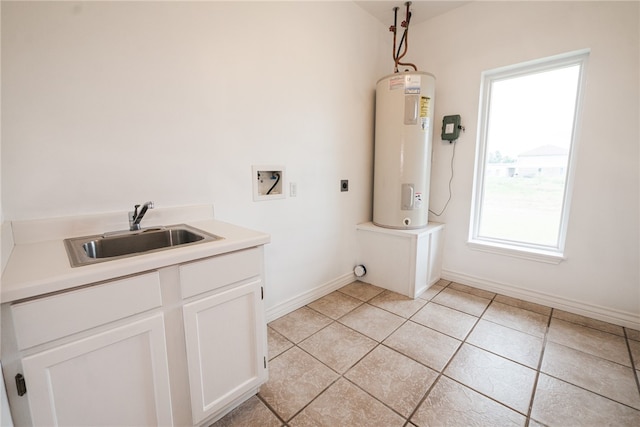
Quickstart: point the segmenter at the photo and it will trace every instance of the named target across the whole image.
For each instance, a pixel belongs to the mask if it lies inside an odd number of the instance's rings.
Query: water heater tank
[[[373,220],[374,224],[382,227],[400,229],[415,229],[427,226],[428,222],[429,187],[435,84],[435,76],[424,72],[402,72],[384,77],[377,82],[376,93],[374,173]]]

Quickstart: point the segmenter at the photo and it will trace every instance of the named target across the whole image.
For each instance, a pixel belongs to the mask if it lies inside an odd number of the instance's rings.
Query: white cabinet
[[[260,386],[266,379],[266,361],[263,345],[265,322],[261,302],[261,280],[256,280],[215,294],[185,305],[183,310],[193,423],[199,423],[242,396]]]
[[[23,376],[26,386],[26,395],[11,394],[13,415],[17,425],[172,425],[171,396],[160,280],[158,272],[150,272],[94,285],[70,291],[3,306],[3,310],[11,313],[10,322],[12,330],[3,330],[3,358],[20,362],[9,364]],[[5,335],[15,336],[5,345]],[[22,403],[26,398],[28,405]]]
[[[172,424],[171,404],[163,319],[161,313],[150,317],[26,357],[22,361],[24,375],[28,380],[28,396],[32,422],[35,426],[54,425],[80,426],[99,425],[131,425],[144,426]]]
[[[266,325],[263,306],[262,260],[263,256],[262,247],[231,253],[179,266],[182,297],[186,298],[183,310],[186,350],[193,423],[198,424],[208,418],[214,419],[223,413],[225,408],[248,395],[257,393],[258,387],[267,380],[266,353]]]
[[[429,223],[427,227],[414,230],[403,230],[378,227],[371,222],[357,225],[358,258],[356,264],[363,264],[366,269],[366,275],[360,280],[407,296],[411,298],[416,298],[432,285],[440,279],[444,238],[444,224],[434,223]]]
[[[181,264],[171,265],[153,271],[89,285],[59,293],[2,305],[2,358],[12,413],[16,425],[122,426],[189,425],[208,425],[257,392],[267,378],[266,353],[266,326],[263,303],[263,247],[257,246]],[[18,393],[22,386],[15,376],[21,375],[26,385],[26,394]]]

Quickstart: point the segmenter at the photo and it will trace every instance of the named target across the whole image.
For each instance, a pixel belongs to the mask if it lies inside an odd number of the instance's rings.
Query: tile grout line
[[[455,357],[464,343],[463,339],[460,344],[454,353],[442,369],[438,374],[433,382],[422,397],[418,402],[416,406],[406,419],[404,427],[407,427],[418,410],[430,394],[437,384],[442,376],[444,371]],[[427,301],[423,308],[432,303],[433,299],[449,286],[453,282],[450,282],[440,290]],[[411,317],[415,316],[415,312]],[[479,317],[476,322],[477,323],[479,321]],[[408,322],[411,318],[407,319]],[[415,322],[413,323],[420,324]]]
[[[640,412],[640,410],[628,404],[614,399],[598,392],[588,389],[583,386],[574,384],[560,377],[543,372],[540,372],[543,374],[558,381],[566,384],[570,386],[584,391],[588,393],[610,401],[634,410]]]
[[[405,417],[387,404],[360,387],[359,385],[355,383],[345,376],[345,374],[382,344],[382,343],[370,337],[367,337],[373,340],[376,344],[373,348],[355,362],[343,373],[341,373],[332,368],[312,354],[306,351],[304,348],[300,347],[295,342],[293,347],[296,347],[317,361],[324,366],[338,375],[337,378],[328,385],[317,395],[306,404],[298,411],[292,415],[290,419],[284,424],[288,426],[288,421],[291,421],[321,396],[332,386],[341,379],[343,379],[351,384],[404,419]],[[335,318],[330,324],[337,323],[346,327],[358,333],[362,334],[362,333],[342,324]],[[314,332],[310,337],[316,334]],[[306,339],[299,342],[301,343],[307,339]],[[330,325],[326,325],[323,329]]]
[[[292,348],[296,347],[335,373],[337,377],[309,402],[286,421],[258,395],[262,403],[275,415],[279,422],[283,422],[285,426],[321,396],[341,378],[405,420],[404,427],[413,426],[411,420],[432,392],[443,376],[450,380],[470,389],[491,400],[525,417],[525,427],[536,421],[531,416],[538,389],[540,377],[542,373],[541,368],[543,364],[547,345],[549,341],[550,326],[555,314],[555,309],[551,307],[551,311],[548,315],[547,324],[544,332],[542,346],[536,368],[512,361],[535,371],[535,377],[526,414],[516,410],[495,399],[485,395],[444,374],[465,344],[469,345],[510,360],[508,357],[489,351],[468,342],[467,341],[480,322],[491,306],[496,302],[540,314],[536,311],[505,302],[495,300],[499,294],[495,293],[479,316],[473,316],[477,319],[462,340],[447,334],[442,334],[460,341],[460,345],[452,355],[442,369],[438,371],[384,343],[387,339],[410,321],[416,324],[440,333],[442,332],[412,320],[415,315],[425,307],[432,303],[466,314],[473,315],[449,306],[434,302],[434,298],[448,288],[468,294],[480,296],[461,289],[449,288],[453,282],[449,282],[435,293],[430,299],[421,299],[426,302],[414,313],[406,317],[382,307],[375,305],[370,302],[385,291],[379,293],[365,301],[342,291],[336,290],[342,294],[359,300],[360,304],[335,319],[305,304],[305,306],[315,312],[328,318],[332,321],[296,344],[275,329],[276,333],[280,334],[293,345],[274,357],[270,361],[282,355]],[[384,402],[365,390],[345,376],[355,366],[374,351],[381,345],[410,359],[434,371],[438,374],[423,396],[407,417],[401,414]],[[346,368],[343,373],[337,371],[308,352],[298,345],[330,326],[334,323],[335,323],[373,340],[375,344],[372,349],[367,352],[356,361]],[[364,304],[373,307],[402,318],[402,322],[388,334],[379,341],[338,321]],[[635,367],[627,329],[623,327],[623,335],[631,363],[631,367],[638,390],[640,393],[640,376]],[[569,323],[578,325],[601,332],[617,335],[597,327],[559,318],[558,319]],[[637,410],[637,409],[592,391],[558,378],[558,380],[567,383],[605,398]],[[530,335],[529,333],[487,320],[487,321]]]
[[[384,406],[397,415],[402,418],[406,422],[402,425],[406,425],[409,419],[404,416],[405,415],[400,414],[397,410],[393,408],[388,404],[382,401],[360,386],[353,381],[348,378],[343,376],[342,378],[346,381],[348,382],[359,390],[366,394],[376,401]],[[381,345],[381,343],[378,344]]]
[[[552,308],[552,313],[550,317],[549,325],[545,334],[545,339],[538,370],[540,374],[544,374],[549,377],[603,398],[638,411],[639,409],[632,406],[627,403],[620,401],[601,393],[571,382],[564,378],[541,371],[541,368],[545,349],[548,341],[547,334],[550,329],[550,323],[554,317],[553,315],[556,309]],[[583,351],[563,344],[551,341],[555,345],[567,348],[617,365],[621,367],[628,368],[630,367],[618,362],[589,353]],[[628,341],[629,341],[626,337],[626,328],[623,328],[623,332],[627,349],[629,353],[631,365],[631,369],[635,378],[639,393],[640,393],[640,385],[637,373],[633,366],[634,364]],[[620,337],[620,335],[614,334],[603,330],[560,318],[555,317],[558,320],[594,330],[615,336]],[[536,378],[536,389],[537,385],[538,375]],[[532,395],[531,407],[533,403],[533,397]]]
[[[361,303],[336,319],[333,318],[311,307],[307,304],[304,306],[319,314],[328,318],[332,321],[307,337],[301,340],[297,343],[290,340],[285,336],[284,337],[294,345],[273,358],[272,360],[295,347],[311,357],[330,370],[338,375],[336,379],[329,384],[312,399],[296,412],[286,421],[269,405],[264,403],[270,411],[275,414],[278,419],[284,423],[284,426],[288,426],[288,423],[296,417],[322,395],[332,386],[341,379],[343,379],[359,389],[397,414],[405,420],[405,417],[383,402],[378,399],[344,376],[347,372],[378,347],[382,345],[382,341],[378,341],[338,321],[356,309],[366,304],[378,308],[380,308],[368,303],[374,298],[383,292],[364,301],[356,297]],[[335,323],[341,325],[374,341],[376,345],[347,369],[344,373],[340,373],[298,345]],[[410,319],[404,317],[404,322],[383,339],[383,340],[392,334]],[[349,296],[348,294],[341,292],[343,294]]]
[[[463,340],[460,348],[465,344],[476,348],[480,350],[485,351],[498,357],[506,359],[521,366],[536,372],[536,377],[534,383],[534,387],[532,391],[532,398],[528,410],[526,414],[515,409],[496,399],[470,387],[449,376],[444,374],[445,371],[460,349],[458,350],[447,364],[438,379],[443,376],[463,386],[472,390],[488,399],[525,417],[525,427],[529,425],[530,421],[530,415],[534,392],[537,381],[542,360],[542,350],[538,364],[538,369],[528,366],[497,353],[492,352],[469,342],[467,340],[481,320],[505,327],[515,331],[520,332],[535,337],[535,335],[498,323],[482,318],[494,302],[506,305],[538,314],[543,314],[526,308],[498,301],[496,299],[499,294],[496,292],[490,302]],[[547,325],[543,338],[545,338],[551,321],[553,309],[548,315]],[[544,348],[544,340],[543,342],[543,350]]]
[[[449,377],[443,374],[460,351],[468,338],[473,331],[488,308],[494,300],[497,294],[494,294],[490,301],[468,332],[460,342],[460,344],[456,350],[449,359],[440,372],[439,370],[437,377],[425,393],[407,419],[405,426],[406,427],[410,421],[415,415],[424,402],[428,397],[440,380],[442,376]],[[435,297],[449,286],[452,282],[451,282],[435,295],[428,302],[429,305]],[[465,387],[470,388],[464,385],[462,385]]]
[[[441,371],[437,371],[421,362],[390,347],[383,343],[381,344],[424,366],[437,372],[438,374],[436,378],[409,416],[404,426],[407,427],[412,418],[427,398],[441,378],[444,377],[459,384],[463,387],[468,388],[490,400],[510,410],[525,416],[525,420],[527,420],[526,415],[508,406],[504,403],[492,397],[486,395],[444,374],[444,372],[448,367],[464,345],[466,344],[484,351],[488,351],[467,342],[467,340],[494,301],[498,294],[494,292],[492,298],[481,297],[489,300],[489,302],[480,315],[476,316],[470,313],[432,301],[436,296],[449,287],[454,282],[450,282],[433,296],[421,309],[432,303],[447,308],[475,317],[477,317],[473,325],[462,339],[457,338],[412,320],[413,315],[406,320],[440,333],[457,340],[460,341],[460,345],[450,358]],[[461,290],[450,288],[454,290],[476,296],[475,294]],[[533,369],[514,361],[512,361],[529,369]],[[505,357],[497,354],[492,353],[499,357]]]
[[[536,394],[538,385],[539,378],[541,373],[541,369],[548,340],[548,335],[550,328],[551,323],[553,316],[554,308],[551,308],[551,313],[550,311],[549,316],[543,339],[542,347],[538,362],[537,367],[535,371],[536,373],[530,400],[527,413],[525,427],[528,427],[531,421],[531,415]]]
[[[548,341],[546,336],[550,328],[550,323],[554,318],[559,321],[582,327],[624,339],[630,359],[631,367],[619,362],[601,356],[586,352],[581,349],[575,348],[564,344],[550,341],[555,345],[567,348],[584,354],[593,357],[609,362],[624,368],[631,368],[640,394],[640,383],[638,380],[638,375],[634,367],[633,358],[630,350],[629,341],[626,337],[626,329],[623,327],[623,336],[583,324],[553,316],[556,310],[555,308],[552,308],[549,325],[545,334],[545,338],[543,352],[541,356],[539,372],[547,376],[600,397],[627,407],[640,412],[640,409],[602,393],[590,389],[582,385],[576,384],[564,378],[541,371],[541,367],[544,354],[544,350]],[[536,389],[537,387],[537,377],[536,379]]]
[[[377,345],[364,355],[355,363],[348,368],[340,377],[347,381],[355,387],[363,392],[405,420],[403,426],[407,425],[409,421],[409,417],[406,417],[388,404],[384,402],[345,376],[346,373],[348,372],[370,354],[379,347],[382,346],[398,353],[406,357],[406,356],[396,350],[384,345],[383,342],[392,335],[410,320],[410,318],[405,318],[382,308],[373,305],[368,302],[375,298],[374,297],[363,303],[378,308],[402,318],[403,318],[403,322],[380,341],[378,341],[357,330],[353,329],[347,325],[342,325],[375,341]]]
[[[293,343],[291,348],[296,347],[313,358],[332,371],[338,374],[338,377],[309,402],[292,416],[285,424],[286,425],[297,416],[314,401],[315,401],[340,379],[343,379],[375,400],[405,420],[404,426],[408,425],[411,417],[416,411],[426,396],[422,398],[412,412],[406,417],[390,406],[359,386],[344,375],[348,372],[376,349],[381,346],[398,353],[405,357],[408,357],[395,349],[387,346],[382,342],[408,322],[414,314],[406,318],[383,308],[370,304],[370,301],[382,294],[382,292],[365,301],[361,300],[361,304],[355,307],[336,319],[330,317],[307,305],[305,306],[318,313],[331,319],[332,322],[312,334],[298,343]],[[354,363],[343,373],[338,372],[314,356],[298,345],[314,335],[328,327],[333,323],[337,323],[355,332],[373,340],[376,344],[371,350],[366,353]],[[403,319],[403,322],[380,341],[378,341],[348,326],[339,321],[339,320],[358,308],[365,304],[395,315]],[[431,300],[425,300],[426,304],[421,307],[418,311],[431,302]],[[428,393],[437,381],[438,376],[427,392]],[[409,357],[410,359],[425,366],[429,369],[433,369]],[[437,293],[434,297],[447,287],[447,285]],[[279,415],[279,420],[284,420]],[[286,349],[282,354],[290,349]],[[341,292],[345,295],[351,295]],[[276,412],[269,407],[274,413]]]
[[[467,385],[455,379],[450,377],[444,373],[465,343],[482,351],[486,351],[498,357],[505,358],[526,368],[533,370],[535,369],[517,362],[498,354],[489,351],[468,342],[467,340],[475,328],[482,318],[494,301],[500,303],[499,301],[495,301],[495,299],[499,294],[495,293],[490,302],[477,319],[473,326],[461,341],[461,344],[442,370],[428,391],[423,398],[411,417],[413,417],[417,411],[417,409],[424,401],[440,379],[443,376],[448,379],[455,382],[463,387],[467,388],[492,401],[508,409],[525,417],[525,422],[528,426],[529,416],[513,408],[498,400],[479,391],[474,389]],[[496,323],[488,320],[484,320],[492,323]],[[551,317],[549,314],[549,320]],[[514,306],[512,307],[521,308]]]
[[[262,398],[261,399],[272,413],[282,422],[285,427],[289,425],[289,421],[293,420],[297,416],[328,389],[340,379],[342,375],[331,368],[298,345],[327,328],[338,321],[324,314],[306,304],[301,308],[305,307],[320,315],[324,316],[331,320],[330,322],[308,336],[298,342],[293,341],[282,334],[281,335],[293,345],[268,361],[269,363],[276,358],[281,356],[293,348],[296,348],[314,359],[332,371],[338,374],[338,377],[332,381],[313,398],[286,420]],[[359,304],[356,308],[361,306],[363,304]],[[279,333],[277,330],[273,329]]]
[[[348,369],[342,376],[344,379],[357,388],[398,415],[405,420],[403,426],[409,426],[411,418],[424,399],[424,397],[420,400],[414,409],[406,417],[388,404],[384,402],[348,378],[343,376],[348,372],[376,349],[381,346],[383,346],[391,351],[393,351],[423,366],[436,372],[439,372],[406,355],[394,348],[388,346],[383,342],[387,339],[403,326],[408,323],[415,314],[431,302],[432,299],[428,300],[424,300],[425,304],[408,317],[401,316],[382,307],[379,307],[370,303],[370,301],[383,293],[381,293],[364,302],[364,303],[376,308],[378,308],[386,312],[397,316],[403,318],[403,322],[380,341],[374,340],[377,344],[373,349],[368,352]],[[347,325],[344,326],[360,334],[366,335],[361,332],[351,328]],[[447,287],[445,286],[435,294],[432,298],[439,294],[439,293]],[[437,380],[438,376],[427,392],[431,389]]]
[[[509,357],[484,348],[480,346],[467,341],[467,340],[478,324],[481,320],[504,328],[536,338],[541,338],[533,334],[498,322],[493,320],[482,318],[493,304],[494,303],[506,305],[510,307],[519,309],[542,315],[543,314],[535,311],[498,301],[495,299],[501,294],[495,293],[493,298],[479,317],[477,321],[463,340],[463,343],[496,356],[502,358],[526,368],[536,371],[536,368],[527,365],[519,361],[512,359]],[[546,336],[546,332],[551,319],[551,311],[547,316],[549,317],[543,336],[543,341]],[[488,396],[485,396],[495,401],[504,405],[505,404]],[[523,412],[515,411],[521,413]]]
[[[312,399],[297,411],[294,413],[286,420],[278,414],[275,410],[270,408],[278,418],[284,422],[284,426],[288,426],[290,421],[294,419],[297,416],[322,395],[327,390],[337,382],[343,376],[331,368],[311,354],[303,348],[298,345],[323,330],[328,327],[332,324],[337,322],[337,320],[329,318],[332,320],[331,322],[298,343],[292,342],[293,346],[281,353],[282,355],[293,348],[296,348],[309,356],[338,375],[336,379],[332,381],[324,388]]]
[[[287,425],[287,423],[267,401],[261,396],[259,392],[255,395],[265,406],[281,423],[281,425]]]
[[[338,320],[354,310],[369,302],[363,300],[362,303],[355,307],[336,319],[334,319],[306,305],[304,306],[332,320],[331,322],[320,329],[299,342],[293,344],[295,345],[291,348],[296,347],[301,351],[308,355],[328,369],[337,374],[337,378],[320,391],[317,395],[291,416],[285,423],[286,425],[314,402],[321,396],[331,387],[342,378],[344,378],[344,374],[339,372],[332,368],[305,349],[298,345],[327,328],[332,324],[337,323],[350,329],[352,329],[345,325],[338,321]],[[361,357],[358,361],[348,368],[348,371],[353,366],[363,359]],[[363,358],[370,353],[373,349],[367,353]],[[376,342],[377,344],[374,349],[381,343]]]
[[[466,341],[473,332],[481,320],[497,324],[497,323],[486,320],[482,318],[486,313],[494,301],[500,303],[499,301],[495,301],[495,298],[500,294],[495,293],[493,298],[491,298],[491,302],[485,308],[474,325],[462,341],[460,347],[442,371],[442,376],[444,376],[448,379],[457,383],[464,387],[469,389],[490,400],[512,411],[525,417],[525,426],[528,425],[528,416],[494,397],[485,394],[480,391],[475,389],[470,386],[444,374],[444,372],[448,367],[464,344],[466,344],[470,346],[517,364],[528,369],[534,370],[533,369],[519,362],[512,360],[507,357],[490,351]]]
[[[640,392],[640,379],[638,375],[638,371],[635,367],[635,362],[631,348],[630,340],[628,336],[627,329],[625,326],[623,329],[624,337],[625,335],[625,340],[631,363],[631,368],[633,372],[636,381],[636,385],[638,388],[639,394]]]

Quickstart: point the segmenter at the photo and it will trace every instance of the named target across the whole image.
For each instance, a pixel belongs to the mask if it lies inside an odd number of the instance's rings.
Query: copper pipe
[[[408,32],[411,15],[409,8],[410,8],[411,2],[405,2],[406,9],[405,20],[401,24],[405,29],[402,40],[404,41],[404,50],[402,54],[395,57],[395,61],[394,72],[398,72],[398,65],[410,65],[414,67],[417,72],[417,68],[415,65],[402,63],[400,61],[406,54],[408,50]]]
[[[407,9],[406,16],[406,26],[404,35],[405,49],[405,53],[403,53],[402,57],[398,58],[397,65],[402,65],[409,66],[413,67],[416,72],[417,68],[415,64],[409,63],[403,63],[399,61],[406,53],[408,49],[408,34],[409,24],[411,17],[411,12],[409,11],[409,7],[411,3],[412,2],[407,2],[406,5]]]
[[[396,61],[396,55],[395,51],[396,45],[397,22],[397,12],[399,8],[397,7],[393,7],[394,13],[394,23],[392,27],[390,27],[390,31],[394,32],[393,33],[393,37],[392,56],[395,63]],[[393,71],[397,71],[397,69]]]
[[[414,68],[414,71],[417,71],[417,66],[415,64],[409,63],[398,62],[397,65],[401,65],[410,66]]]

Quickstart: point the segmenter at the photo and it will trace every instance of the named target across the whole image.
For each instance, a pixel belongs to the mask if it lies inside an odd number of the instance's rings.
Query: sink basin
[[[121,233],[87,236],[67,239],[63,240],[72,267],[80,266],[118,259],[190,245],[209,242],[221,239],[222,238],[184,224],[165,227],[153,228]]]

